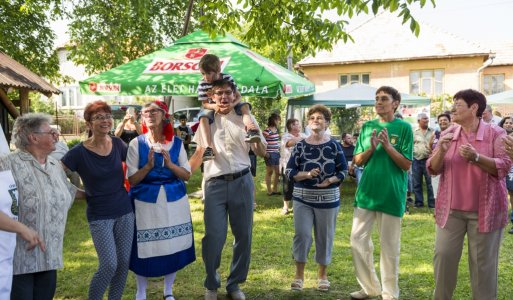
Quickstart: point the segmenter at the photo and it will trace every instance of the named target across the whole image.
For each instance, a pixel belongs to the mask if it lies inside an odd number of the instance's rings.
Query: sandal
[[[330,286],[330,282],[326,279],[319,279],[318,284],[317,290],[320,291],[326,292],[329,291]]]
[[[281,213],[282,215],[286,215],[289,214],[289,210],[285,208],[282,208]]]
[[[300,291],[302,291],[303,287],[303,280],[301,279],[294,279],[291,284],[291,290]]]

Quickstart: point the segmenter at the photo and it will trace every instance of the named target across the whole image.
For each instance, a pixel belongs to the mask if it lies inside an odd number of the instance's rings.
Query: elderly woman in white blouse
[[[60,133],[51,127],[51,118],[48,114],[36,114],[28,114],[18,117],[14,125],[12,138],[17,150],[5,156],[0,158],[0,171],[8,170],[12,172],[17,187],[18,197],[18,203],[13,203],[12,211],[25,226],[37,232],[46,246],[46,251],[38,247],[31,250],[27,248],[28,244],[22,237],[18,236],[13,261],[13,277],[11,299],[53,299],[56,287],[57,278],[57,269],[63,268],[63,237],[68,211],[72,204],[75,197],[83,198],[85,195],[68,181],[60,162],[48,155],[54,150]]]

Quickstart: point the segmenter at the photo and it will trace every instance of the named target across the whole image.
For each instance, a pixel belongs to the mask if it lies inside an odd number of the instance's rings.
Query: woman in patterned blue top
[[[312,243],[312,228],[314,232],[316,253],[315,258],[319,265],[318,274],[318,291],[328,291],[330,286],[327,276],[327,267],[330,263],[337,215],[340,203],[340,193],[339,186],[347,174],[347,163],[341,145],[325,133],[331,119],[331,111],[323,105],[313,105],[308,112],[308,124],[312,131],[311,135],[296,145],[287,164],[286,176],[295,181],[293,195],[293,204],[295,235],[293,241],[293,255],[296,267],[295,278],[290,286],[292,290],[303,290],[304,270],[309,250]]]

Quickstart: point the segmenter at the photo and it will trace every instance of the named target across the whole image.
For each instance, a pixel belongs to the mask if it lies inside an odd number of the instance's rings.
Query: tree
[[[55,36],[50,26],[50,20],[66,16],[70,21],[70,57],[75,63],[84,65],[88,72],[99,72],[119,65],[168,45],[180,36],[183,27],[188,1],[178,0],[87,0],[10,0],[0,2],[0,33],[2,37],[9,37],[10,43],[0,44],[0,49],[27,66],[35,72],[52,80],[59,78],[58,61],[53,42]],[[242,32],[242,40],[254,49],[269,51],[272,59],[281,61],[285,59],[290,48],[295,58],[313,54],[320,49],[330,50],[337,41],[350,39],[345,27],[351,17],[364,13],[377,13],[381,8],[397,13],[415,34],[419,34],[419,25],[411,15],[410,7],[417,4],[424,6],[428,0],[358,0],[344,1],[322,0],[239,0],[232,6],[233,0],[196,0],[194,7],[191,28],[200,28],[214,35],[237,30]],[[322,13],[329,10],[336,10],[339,16],[345,16],[347,20],[331,21],[323,18]]]
[[[107,70],[159,49],[181,36],[187,5],[187,1],[177,0],[159,0],[145,1],[123,0],[89,0],[87,1],[75,1],[75,5],[68,11],[68,16],[71,21],[69,28],[69,32],[71,40],[70,56],[74,62],[85,66],[87,72],[92,73]]]
[[[285,115],[287,102],[287,98],[282,98],[274,99],[270,98],[250,97],[244,97],[244,101],[245,101],[251,104],[252,113],[260,126],[262,130],[267,127],[267,123],[269,116],[273,113],[278,113],[282,119],[281,127],[283,128],[285,123]]]
[[[0,1],[0,36],[3,42],[0,45],[0,50],[28,68],[35,73],[52,81],[57,81],[61,79],[59,72],[59,67],[57,54],[54,43],[55,35],[50,26],[50,21],[58,16],[58,9],[48,1],[35,1],[12,0],[8,1]]]
[[[355,132],[358,128],[359,124],[358,123],[360,116],[358,108],[348,108],[350,109],[342,108],[331,108],[332,115],[332,119],[331,123],[337,127],[338,131],[333,133],[332,131],[333,135],[337,134],[339,135],[344,132],[350,132],[348,133]]]
[[[370,9],[375,15],[381,8],[393,12],[398,11],[398,17],[403,18],[403,24],[409,22],[410,28],[417,36],[421,28],[410,12],[410,7],[417,3],[422,7],[426,4],[427,0],[358,0],[344,1],[322,0],[237,0],[236,6],[232,5],[233,0],[198,0],[198,6],[202,8],[203,14],[198,18],[202,29],[214,35],[241,28],[241,24],[246,24],[248,29],[243,36],[243,41],[248,43],[250,47],[257,49],[278,43],[279,47],[274,47],[278,52],[277,57],[286,57],[290,45],[294,54],[312,55],[322,49],[331,50],[334,44],[341,39],[346,41],[352,37],[344,30],[348,20],[331,21],[322,17],[323,12],[336,9],[338,16],[344,16],[349,19],[362,13],[368,14]],[[434,5],[434,0],[429,1]]]
[[[449,111],[453,104],[453,100],[451,95],[447,94],[442,94],[442,95],[431,98],[430,113],[433,118],[437,116],[448,109]]]
[[[56,111],[54,110],[56,109],[55,105],[55,101],[50,98],[43,100],[43,96],[39,93],[31,93],[29,97],[30,97],[30,112],[37,112],[46,113],[52,115],[54,115]]]

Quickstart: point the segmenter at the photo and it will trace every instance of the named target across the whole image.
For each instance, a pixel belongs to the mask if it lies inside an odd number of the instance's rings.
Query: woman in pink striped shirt
[[[505,178],[512,164],[511,160],[506,154],[502,141],[506,134],[502,128],[482,122],[481,118],[486,105],[486,97],[478,91],[467,89],[455,94],[452,112],[454,125],[443,132],[436,148],[427,162],[428,170],[432,175],[441,174],[440,182],[435,210],[436,230],[434,261],[435,288],[434,299],[451,299],[456,286],[458,266],[462,251],[465,234],[468,240],[468,257],[473,299],[497,299],[497,279],[499,248],[504,228],[508,221],[508,208]]]

